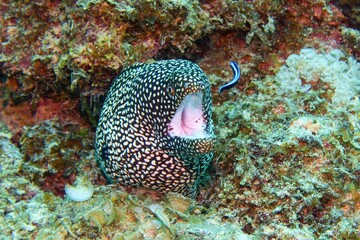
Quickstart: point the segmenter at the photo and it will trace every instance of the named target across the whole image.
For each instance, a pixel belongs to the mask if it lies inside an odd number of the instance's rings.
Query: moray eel
[[[143,63],[135,64],[126,69],[116,77],[107,95],[100,117],[96,133],[96,156],[108,180],[117,182],[122,185],[154,189],[162,193],[175,192],[191,197],[196,197],[198,187],[213,156],[214,130],[212,119],[212,101],[210,87],[207,77],[197,64],[185,60],[165,60],[147,64]]]
[[[241,72],[239,67],[237,63],[233,61],[230,61],[230,65],[232,69],[233,73],[234,76],[233,76],[232,80],[227,83],[223,85],[219,88],[218,93],[220,93],[225,90],[228,89],[232,88],[239,80],[241,76]]]

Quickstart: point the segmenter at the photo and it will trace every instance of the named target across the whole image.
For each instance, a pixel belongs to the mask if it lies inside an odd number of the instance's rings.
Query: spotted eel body
[[[212,118],[212,104],[210,86],[207,78],[203,71],[195,64],[186,60],[166,60],[147,64],[141,63],[135,64],[123,71],[114,81],[109,91],[102,110],[96,133],[96,155],[105,174],[110,181],[115,181],[123,185],[148,188],[157,190],[163,193],[172,192],[177,192],[186,196],[195,197],[199,183],[213,156],[214,132]]]

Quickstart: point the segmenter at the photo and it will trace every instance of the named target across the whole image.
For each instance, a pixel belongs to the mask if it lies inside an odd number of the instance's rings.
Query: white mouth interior
[[[168,127],[168,132],[170,136],[176,136],[188,138],[203,138],[207,136],[204,131],[205,127],[205,120],[203,115],[202,104],[202,94],[203,93],[199,92],[189,94],[185,97],[176,111],[173,118],[170,123]]]

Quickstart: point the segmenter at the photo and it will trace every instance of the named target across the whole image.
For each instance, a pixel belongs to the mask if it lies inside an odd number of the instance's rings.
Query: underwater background
[[[0,239],[360,239],[360,194],[359,190],[360,164],[360,3],[356,0],[245,1],[217,0],[190,1],[186,0],[130,0],[28,1],[2,0],[0,4],[0,146]],[[108,185],[94,158],[95,128],[105,96],[114,77],[124,68],[136,62],[180,58],[196,62],[206,73],[212,86],[213,102],[213,117],[217,139],[214,151],[215,155],[208,177],[195,201],[172,193],[162,197],[145,191]],[[219,94],[216,89],[231,79],[230,61],[238,62],[242,72],[241,80],[236,87]],[[76,202],[67,197],[64,189],[67,184],[79,186],[77,194],[94,193],[88,201]]]

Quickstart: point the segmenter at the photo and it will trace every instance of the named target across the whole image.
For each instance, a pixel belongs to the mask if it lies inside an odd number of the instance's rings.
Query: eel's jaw
[[[168,127],[168,134],[172,137],[176,136],[184,138],[206,138],[207,136],[204,130],[206,126],[206,119],[204,118],[203,107],[203,97],[202,92],[194,92],[186,95],[176,111]]]

